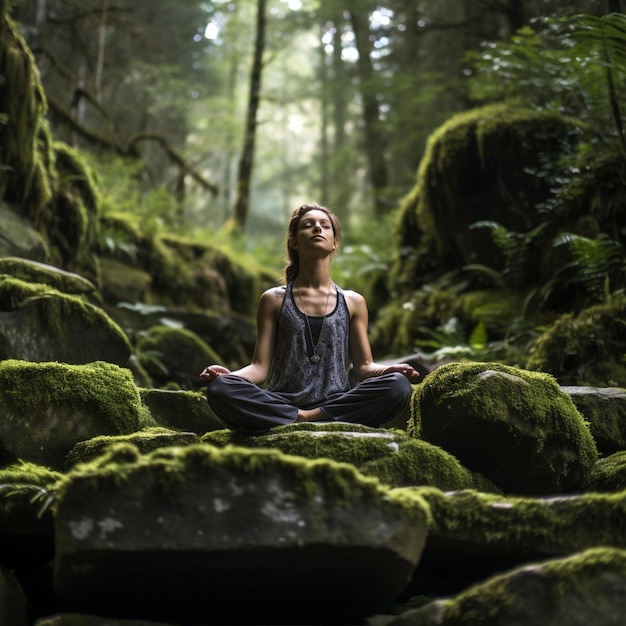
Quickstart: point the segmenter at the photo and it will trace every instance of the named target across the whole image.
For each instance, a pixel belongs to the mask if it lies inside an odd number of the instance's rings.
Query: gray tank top
[[[335,286],[337,291],[337,301],[335,309],[325,317],[317,345],[317,353],[320,357],[319,363],[311,363],[309,359],[312,353],[312,349],[304,314],[297,307],[294,300],[292,283],[288,283],[279,318],[275,348],[268,386],[268,390],[279,394],[292,404],[300,408],[314,408],[350,389],[348,374],[349,360],[348,340],[349,336],[349,313],[343,292],[339,287]],[[314,323],[312,329],[315,337]]]

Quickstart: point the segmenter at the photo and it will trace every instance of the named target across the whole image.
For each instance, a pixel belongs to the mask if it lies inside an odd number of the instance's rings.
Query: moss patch
[[[325,458],[353,465],[364,475],[376,477],[384,484],[395,487],[414,485],[432,485],[445,489],[474,488],[489,492],[498,492],[497,488],[485,478],[464,468],[453,456],[431,444],[408,437],[404,431],[396,430],[376,429],[356,424],[324,423],[295,424],[273,428],[268,434],[252,436],[228,430],[211,431],[203,436],[203,441],[222,447],[231,444],[254,449],[275,448],[284,453],[309,458]]]

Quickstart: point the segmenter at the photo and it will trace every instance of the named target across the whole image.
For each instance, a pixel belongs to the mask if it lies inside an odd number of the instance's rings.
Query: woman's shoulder
[[[286,286],[282,285],[269,288],[261,294],[260,303],[269,306],[276,306],[280,308],[285,298],[286,292]]]
[[[338,291],[344,296],[348,309],[352,317],[353,313],[366,305],[366,301],[364,297],[359,292],[349,289],[345,289],[338,287]]]

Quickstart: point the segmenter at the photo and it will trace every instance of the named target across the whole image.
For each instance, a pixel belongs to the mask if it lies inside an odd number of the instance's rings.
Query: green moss
[[[601,492],[610,492],[626,489],[626,451],[619,451],[600,460],[594,465],[590,473],[587,485],[587,489]]]
[[[264,448],[277,449],[284,453],[313,459],[324,458],[353,465],[364,475],[378,478],[382,483],[395,487],[411,485],[434,485],[444,489],[475,488],[490,492],[498,492],[497,488],[487,479],[466,469],[451,455],[429,443],[409,438],[404,431],[371,428],[360,425],[328,423],[315,423],[295,424],[274,428],[268,434],[252,436],[227,430],[211,431],[202,436],[203,441],[221,447],[231,444],[247,448],[260,449]]]
[[[620,531],[626,510],[626,491],[610,494],[589,494],[568,498],[552,499],[508,497],[467,490],[447,494],[435,488],[408,489],[416,493],[429,504],[431,512],[430,534],[458,541],[466,541],[491,552],[503,555],[509,553],[553,556],[600,545],[626,548],[626,540]]]
[[[20,461],[0,469],[0,486],[6,484],[27,484],[45,487],[53,485],[63,478],[63,474],[43,466],[28,462]]]
[[[41,130],[45,125],[44,116],[48,105],[33,54],[13,22],[4,11],[0,18],[0,74],[10,88],[0,89],[0,110],[7,118],[7,124],[0,124],[0,144],[2,148],[3,180],[0,184],[0,197],[21,207],[25,214],[36,223],[52,195],[50,181],[52,175],[49,169],[49,153],[46,144],[50,136]]]
[[[6,275],[26,282],[49,286],[65,293],[85,293],[94,291],[95,287],[91,282],[81,276],[63,271],[48,265],[17,257],[5,257],[0,259],[0,276]]]
[[[5,410],[17,415],[37,415],[52,403],[61,403],[70,409],[81,410],[88,406],[92,406],[108,419],[118,432],[134,432],[145,411],[130,371],[112,364],[100,361],[82,365],[72,365],[55,362],[46,362],[36,363],[11,359],[0,362],[0,398]],[[33,381],[36,381],[37,394],[33,392]]]
[[[291,479],[295,496],[307,499],[321,496],[332,498],[337,506],[349,507],[356,502],[366,502],[379,503],[382,497],[401,508],[411,517],[423,521],[426,507],[423,503],[402,493],[392,494],[376,479],[361,475],[353,466],[324,459],[312,460],[283,454],[275,450],[250,450],[232,446],[221,449],[205,444],[198,444],[181,447],[161,448],[142,456],[136,446],[126,443],[114,445],[106,449],[103,455],[88,463],[80,463],[67,473],[68,481],[74,476],[86,476],[96,491],[100,484],[109,484],[111,480],[119,484],[129,480],[134,472],[147,466],[157,475],[164,493],[194,475],[201,476],[223,469],[234,473],[247,475],[251,481],[270,472],[275,471]],[[59,489],[59,498],[65,488],[63,484]]]
[[[561,384],[597,386],[602,387],[613,386],[626,387],[626,297],[619,297],[609,304],[596,305],[583,310],[576,316],[569,314],[564,315],[555,323],[553,327],[541,336],[532,350],[527,365],[528,369],[551,372]]]
[[[575,594],[582,606],[592,606],[596,601],[593,596],[598,590],[586,591],[590,586],[584,582],[593,580],[595,571],[599,580],[607,570],[614,572],[620,579],[626,577],[626,555],[625,551],[608,548],[595,548],[566,558],[540,564],[535,567],[542,575],[546,592],[552,594],[555,606],[567,592]],[[514,604],[519,606],[528,599],[510,595],[515,593],[511,586],[515,572],[491,578],[483,584],[475,585],[443,605],[439,623],[458,626],[487,626],[501,622],[510,614],[509,609]]]
[[[31,300],[38,300],[42,310],[41,322],[46,324],[40,331],[51,339],[60,334],[64,320],[75,318],[82,319],[85,325],[96,327],[104,327],[109,329],[111,335],[117,335],[120,341],[125,341],[129,355],[133,349],[126,335],[118,325],[99,307],[91,304],[79,296],[62,293],[46,285],[34,284],[19,280],[0,276],[0,310],[10,311],[16,310],[25,305]]]
[[[564,393],[554,378],[548,374],[528,371],[494,362],[486,363],[448,363],[430,372],[414,392],[407,431],[410,435],[423,438],[444,447],[472,469],[480,471],[502,488],[525,493],[548,488],[556,491],[579,487],[598,458],[597,449],[588,426],[568,394]],[[466,444],[474,424],[486,435],[492,430],[511,445],[507,457],[488,440],[476,440],[474,450],[470,451]],[[510,456],[517,451],[520,461],[528,464],[527,468],[513,466]]]
[[[73,466],[80,462],[84,463],[101,455],[111,446],[123,443],[133,444],[143,454],[147,453],[158,448],[179,445],[189,445],[200,441],[197,435],[190,433],[184,433],[161,427],[146,427],[137,432],[123,435],[101,436],[79,443],[71,450],[66,459],[66,465]]]

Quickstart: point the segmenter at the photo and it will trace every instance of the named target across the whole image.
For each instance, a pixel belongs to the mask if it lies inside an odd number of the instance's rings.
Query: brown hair
[[[341,238],[341,226],[338,217],[327,208],[317,204],[304,204],[293,211],[288,225],[286,239],[287,264],[285,268],[285,279],[287,283],[291,282],[297,278],[300,269],[299,254],[295,246],[299,225],[302,218],[305,214],[313,210],[318,210],[324,212],[328,217],[331,223],[336,242],[339,243]]]

